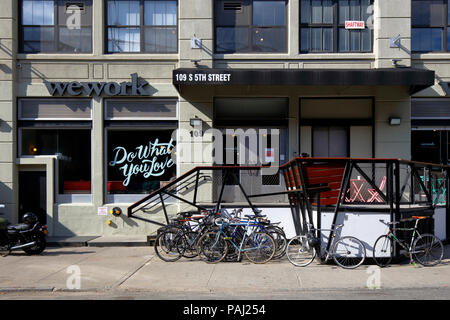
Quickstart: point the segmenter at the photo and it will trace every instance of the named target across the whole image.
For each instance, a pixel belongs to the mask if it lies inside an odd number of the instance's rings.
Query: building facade
[[[127,218],[125,214],[115,217],[108,212],[118,206],[125,212],[127,207],[147,194],[196,166],[214,164],[210,157],[189,156],[203,153],[214,141],[203,134],[211,128],[225,134],[227,129],[254,130],[265,137],[275,135],[276,146],[265,145],[266,159],[255,163],[281,163],[305,153],[317,157],[399,158],[446,163],[448,158],[449,60],[447,41],[449,13],[448,1],[362,0],[78,0],[3,0],[0,6],[0,203],[6,203],[5,214],[11,222],[19,221],[22,214],[31,210],[39,213],[53,236],[135,234],[149,235],[157,226]],[[261,176],[260,189],[282,188],[280,180],[273,176]],[[179,204],[173,202],[170,214],[180,210]],[[240,152],[232,146],[236,159]],[[270,202],[261,205],[284,205]]]

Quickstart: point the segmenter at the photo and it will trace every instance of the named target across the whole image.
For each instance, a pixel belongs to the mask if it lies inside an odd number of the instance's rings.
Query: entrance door
[[[38,216],[40,223],[47,224],[46,201],[46,171],[21,171],[19,174],[19,221],[21,221],[23,215],[28,212],[33,212]]]

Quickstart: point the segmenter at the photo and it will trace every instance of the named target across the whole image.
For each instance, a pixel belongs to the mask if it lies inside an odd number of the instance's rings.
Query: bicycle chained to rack
[[[197,243],[200,237],[207,231],[217,230],[218,228],[214,223],[214,219],[218,217],[222,217],[234,222],[241,221],[242,208],[229,212],[225,209],[220,209],[217,213],[213,210],[202,210],[200,215],[193,212],[182,212],[177,215],[177,218],[172,220],[170,224],[159,229],[158,234],[154,246],[156,254],[163,260],[169,262],[176,261],[182,257],[193,258],[198,255]],[[258,227],[260,231],[269,233],[274,239],[276,246],[276,252],[273,258],[281,258],[285,253],[285,248],[287,244],[287,240],[284,232],[282,228],[277,225],[280,223],[271,223],[265,216],[260,214],[260,210],[254,209],[255,216],[245,216],[253,219],[254,227]],[[234,248],[230,246],[226,257],[228,261],[236,260],[236,255]],[[234,236],[242,236],[242,227],[236,227],[234,231]],[[239,256],[237,260],[241,260]]]
[[[293,265],[301,267],[308,266],[316,257],[318,252],[321,253],[321,248],[320,233],[324,231],[330,231],[329,241],[331,241],[329,249],[324,249],[325,255],[320,257],[324,263],[332,259],[336,264],[345,269],[352,269],[356,268],[362,264],[366,257],[366,250],[364,245],[358,238],[351,236],[346,236],[342,237],[336,236],[336,231],[340,230],[345,225],[341,224],[337,225],[331,225],[332,229],[319,229],[313,228],[313,224],[307,223],[307,231],[305,235],[299,235],[291,239],[287,244],[286,253],[288,259]],[[314,236],[316,231],[319,236]]]
[[[276,245],[274,239],[266,232],[261,231],[261,227],[260,223],[256,221],[257,215],[245,215],[249,220],[243,220],[233,221],[225,217],[220,217],[215,219],[215,223],[219,228],[218,230],[206,232],[198,241],[197,245],[198,253],[201,259],[209,263],[217,263],[224,260],[230,248],[237,253],[237,262],[243,253],[250,262],[261,264],[271,260],[275,254],[276,250]]]
[[[173,219],[170,224],[159,229],[154,244],[155,251],[158,257],[164,261],[169,262],[178,261],[181,257],[192,258],[198,256],[196,245],[199,238],[206,232],[214,228],[215,228],[214,221],[216,214],[214,210],[202,210],[199,215],[192,212],[182,212],[177,215],[177,218]]]
[[[398,244],[405,251],[404,254],[410,258],[410,264],[415,260],[424,266],[434,266],[440,263],[443,257],[444,249],[442,242],[436,236],[427,233],[421,234],[418,230],[418,225],[419,221],[429,218],[425,216],[413,216],[410,218],[402,219],[396,222],[386,222],[380,218],[380,221],[388,226],[388,231],[386,235],[381,235],[376,241],[373,248],[373,257],[377,265],[381,267],[385,267],[390,264],[393,255],[395,251],[394,243]],[[395,235],[395,231],[412,231],[410,242],[408,244],[407,239],[400,239]],[[395,227],[396,224],[410,221],[415,221],[414,227],[410,228],[406,228]]]

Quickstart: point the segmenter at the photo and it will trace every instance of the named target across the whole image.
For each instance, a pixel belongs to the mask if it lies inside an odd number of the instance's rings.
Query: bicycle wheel
[[[186,246],[182,231],[178,229],[174,228],[170,228],[163,231],[156,237],[154,247],[156,253],[158,257],[164,261],[168,262],[172,262],[176,261],[182,257]]]
[[[376,241],[373,248],[373,258],[376,264],[381,267],[384,267],[390,264],[390,263],[394,254],[394,249],[393,242],[392,238],[386,235],[381,235]]]
[[[296,266],[303,267],[309,265],[313,261],[316,256],[316,251],[314,247],[310,246],[307,240],[306,236],[299,235],[291,239],[288,243],[286,249],[286,254],[289,260],[292,264]]]
[[[184,251],[183,257],[188,258],[193,258],[197,256],[198,254],[196,247],[197,243],[198,238],[199,240],[199,235],[197,232],[189,231],[190,232],[185,232],[183,236],[185,240],[186,247]]]
[[[352,269],[356,268],[361,265],[364,261],[366,256],[366,250],[362,242],[358,239],[350,236],[345,236],[336,241],[331,252],[334,260],[336,264],[343,268],[348,269]]]
[[[227,254],[228,250],[228,246],[227,242],[221,234],[218,232],[211,231],[213,232],[208,232],[201,236],[197,243],[197,251],[200,258],[208,263],[217,263],[223,260]]]
[[[244,254],[251,262],[259,264],[265,263],[272,259],[275,253],[276,249],[276,245],[272,237],[268,233],[262,232],[255,232],[246,238],[244,245]]]
[[[444,252],[444,248],[442,242],[438,238],[431,234],[423,234],[414,241],[412,249],[412,253],[417,261],[424,266],[432,266],[436,265],[441,262]]]
[[[0,247],[0,256],[4,257],[8,256],[11,252],[11,247],[8,243],[7,245],[1,246]]]
[[[275,227],[269,227],[264,230],[273,238],[273,239],[276,245],[276,250],[274,255],[272,259],[277,259],[282,257],[286,253],[287,241],[286,237],[284,233],[281,228]]]

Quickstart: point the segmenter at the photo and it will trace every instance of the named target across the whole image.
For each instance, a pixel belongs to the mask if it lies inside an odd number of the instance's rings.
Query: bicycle
[[[253,220],[259,223],[259,231],[268,233],[273,238],[276,245],[276,251],[272,259],[278,259],[284,256],[286,249],[287,243],[287,239],[283,228],[277,226],[282,222],[273,223],[269,220],[268,220],[266,215],[261,215],[261,210],[254,209],[254,216],[246,215],[246,218],[252,217],[252,221]],[[235,209],[230,213],[223,209],[221,211],[221,216],[225,217],[235,222],[241,221],[242,217],[241,216],[243,209],[242,208],[238,209]]]
[[[159,229],[158,234],[155,240],[154,247],[157,256],[164,261],[169,262],[176,261],[182,257],[189,258],[193,258],[197,256],[196,244],[198,240],[204,233],[210,229],[213,222],[211,218],[216,214],[211,210],[205,210],[202,215],[197,215],[193,212],[183,212],[178,214],[178,218],[172,220],[172,223]],[[192,220],[196,222],[195,226],[190,224]]]
[[[444,248],[442,242],[435,236],[431,234],[420,234],[417,229],[419,221],[428,218],[424,216],[413,216],[410,218],[401,220],[397,222],[386,223],[389,227],[388,233],[379,237],[376,241],[373,248],[373,257],[377,265],[381,267],[386,267],[391,261],[395,251],[394,242],[400,245],[400,247],[404,249],[406,254],[410,259],[410,263],[413,263],[413,258],[423,266],[434,266],[441,262],[444,252]],[[413,231],[409,245],[405,240],[400,240],[394,235],[394,231]],[[400,223],[415,220],[415,224],[413,228],[396,228],[395,225]],[[383,224],[385,221],[380,219]]]
[[[276,245],[272,237],[267,233],[259,231],[259,223],[250,220],[235,222],[231,222],[226,218],[217,218],[215,222],[220,228],[216,231],[210,231],[204,234],[199,240],[197,244],[197,248],[200,258],[209,263],[217,263],[225,259],[229,249],[229,245],[237,252],[238,256],[238,262],[242,253],[252,262],[260,264],[268,262],[274,256],[276,249]]]
[[[345,269],[353,269],[358,267],[364,262],[366,255],[366,249],[362,242],[357,238],[350,236],[345,236],[337,239],[334,232],[330,240],[332,242],[329,251],[325,249],[325,256],[322,261],[327,262],[332,258],[336,264]],[[319,250],[320,253],[320,239],[314,236],[313,231],[334,231],[343,228],[344,224],[336,225],[334,229],[318,229],[312,228],[312,224],[308,224],[308,230],[306,235],[300,235],[293,238],[289,241],[286,250],[286,254],[289,260],[293,265],[301,267],[309,265],[315,258]]]

